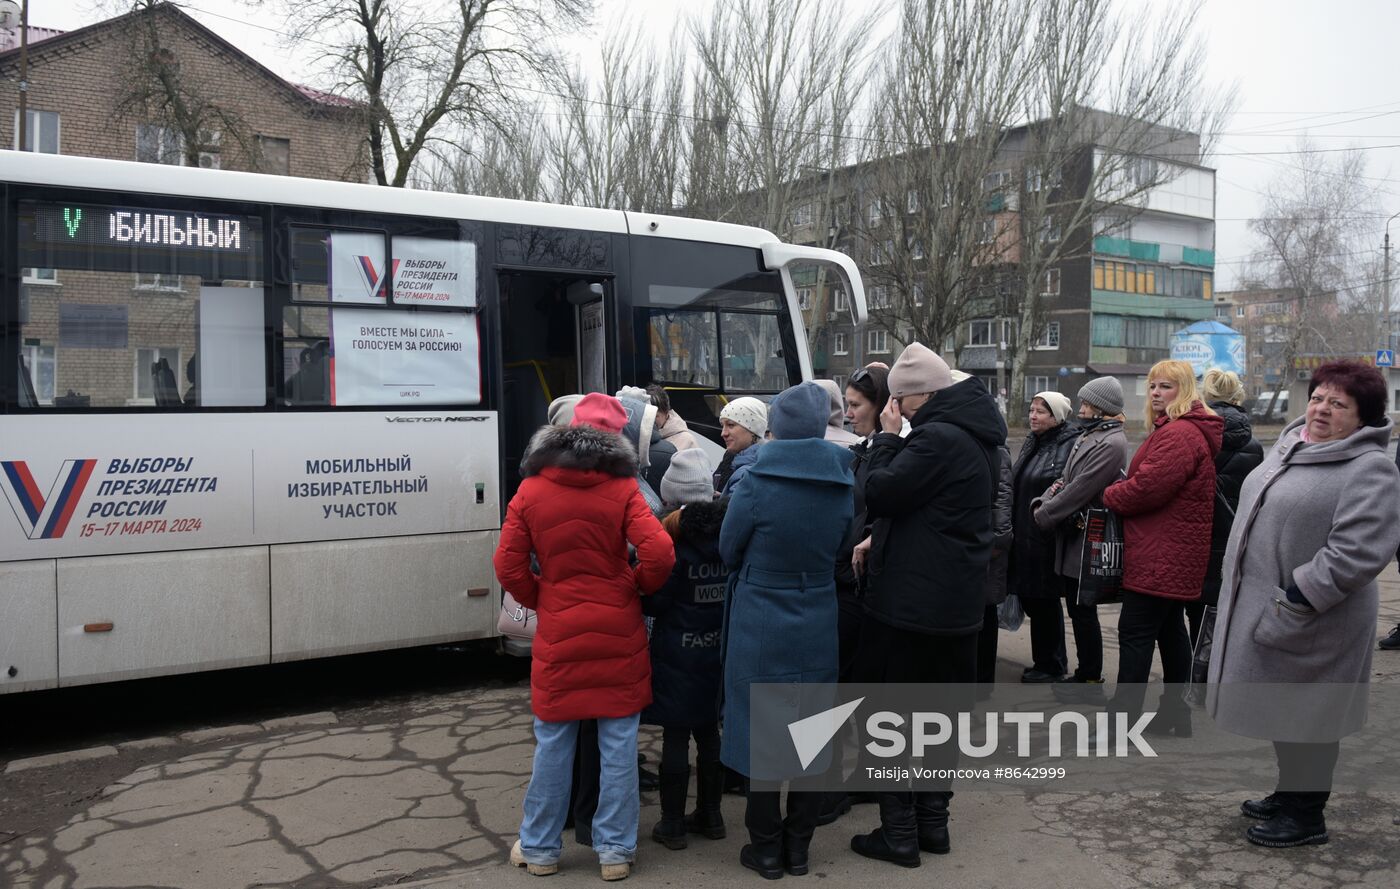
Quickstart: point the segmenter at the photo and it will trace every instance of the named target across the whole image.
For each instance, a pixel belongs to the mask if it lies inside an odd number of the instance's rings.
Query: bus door
[[[520,483],[519,464],[532,435],[545,421],[550,402],[565,394],[614,391],[617,387],[609,377],[609,368],[617,362],[608,345],[617,341],[610,331],[608,306],[611,295],[610,279],[565,272],[501,271],[499,281],[503,375],[503,402],[500,409],[504,441],[503,457],[508,501]]]

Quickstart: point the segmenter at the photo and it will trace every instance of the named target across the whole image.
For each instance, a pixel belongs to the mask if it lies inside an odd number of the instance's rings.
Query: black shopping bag
[[[1095,605],[1120,602],[1122,597],[1123,555],[1124,548],[1122,522],[1120,517],[1111,510],[1103,507],[1089,507],[1083,513],[1084,543],[1080,560],[1078,605]]]

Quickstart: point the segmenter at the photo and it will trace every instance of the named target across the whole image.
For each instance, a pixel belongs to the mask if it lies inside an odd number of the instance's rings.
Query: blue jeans
[[[640,713],[626,717],[597,719],[601,769],[599,801],[592,828],[594,848],[602,865],[631,862],[635,856],[640,808],[638,787],[637,734]],[[525,797],[523,818],[520,830],[521,852],[530,864],[557,864],[562,848],[562,834],[569,804],[572,767],[578,729],[578,722],[548,722],[535,718],[534,729],[537,744],[530,783]]]

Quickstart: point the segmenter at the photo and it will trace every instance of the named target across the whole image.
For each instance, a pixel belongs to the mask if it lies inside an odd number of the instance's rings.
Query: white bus
[[[5,322],[0,377],[0,483],[9,515],[0,515],[0,693],[494,636],[500,598],[490,560],[525,445],[555,396],[660,381],[691,426],[717,441],[717,409],[732,394],[765,394],[812,376],[790,269],[795,263],[827,262],[845,285],[856,322],[864,322],[864,296],[854,265],[841,253],[780,243],[763,230],[687,219],[240,173],[0,151],[0,298]]]

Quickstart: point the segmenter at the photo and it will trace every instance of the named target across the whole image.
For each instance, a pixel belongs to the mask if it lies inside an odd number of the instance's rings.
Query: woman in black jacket
[[[711,484],[712,470],[704,451],[696,448],[677,452],[660,484],[662,501],[670,512],[662,522],[674,542],[676,561],[669,580],[655,594],[643,598],[643,613],[654,619],[650,641],[652,677],[652,702],[642,713],[641,722],[662,727],[660,778],[661,819],[652,830],[652,839],[674,850],[686,848],[688,831],[716,840],[727,835],[720,809],[724,771],[720,761],[719,707],[721,671],[720,641],[728,569],[718,551],[719,534],[729,499],[716,500]],[[692,735],[696,741],[697,799],[695,812],[687,818],[685,808],[690,773],[689,744]]]
[[[1029,416],[1030,430],[1013,467],[1013,524],[1009,590],[1020,597],[1026,615],[1030,618],[1032,665],[1023,672],[1021,681],[1028,683],[1050,683],[1061,679],[1067,671],[1067,657],[1061,596],[1063,591],[1055,569],[1057,550],[1055,533],[1042,531],[1033,520],[1032,505],[1062,474],[1081,429],[1069,418],[1071,406],[1068,398],[1059,392],[1040,392],[1032,400]]]
[[[959,694],[977,680],[977,639],[984,613],[984,589],[993,543],[993,509],[998,471],[997,449],[1006,439],[1006,425],[984,385],[977,378],[954,383],[946,362],[917,341],[904,349],[887,378],[892,398],[879,415],[881,428],[870,443],[864,490],[868,515],[875,519],[867,570],[868,582],[860,640],[853,669],[857,681],[893,683],[955,683]],[[880,829],[851,839],[857,854],[910,867],[920,865],[920,851],[948,852],[947,809],[951,783],[933,791],[880,793]],[[922,762],[931,769],[955,769],[958,753],[956,747],[941,745]],[[907,438],[900,437],[903,417],[912,426]]]
[[[1232,372],[1213,369],[1206,372],[1202,381],[1202,392],[1209,405],[1224,421],[1222,448],[1215,458],[1217,495],[1213,515],[1211,552],[1201,599],[1185,604],[1193,645],[1198,641],[1207,606],[1216,606],[1220,592],[1223,560],[1242,486],[1246,477],[1263,462],[1263,447],[1253,436],[1250,420],[1241,407],[1245,398],[1245,390],[1238,376]]]

